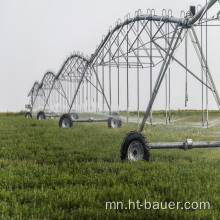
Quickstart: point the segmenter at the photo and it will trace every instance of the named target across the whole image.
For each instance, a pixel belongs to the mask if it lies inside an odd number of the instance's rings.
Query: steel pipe
[[[190,139],[188,139],[184,142],[168,142],[154,143],[150,143],[150,149],[175,149],[175,148],[187,150],[187,149],[200,148],[209,148],[220,147],[220,141],[210,141],[194,142]]]
[[[106,122],[109,120],[107,119],[96,119],[90,118],[88,119],[75,119],[71,121],[76,122],[91,122],[89,123],[94,122]]]

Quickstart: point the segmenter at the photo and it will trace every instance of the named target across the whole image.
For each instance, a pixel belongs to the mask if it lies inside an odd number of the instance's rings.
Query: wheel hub
[[[68,119],[64,119],[62,123],[62,126],[65,127],[70,127],[70,121]]]
[[[118,118],[117,117],[113,117],[111,120],[111,126],[112,128],[116,128],[120,127],[119,123],[120,123]]]
[[[136,148],[133,152],[133,155],[136,156],[137,154]]]
[[[112,128],[118,127],[117,126],[117,121],[114,119],[112,119]]]
[[[142,144],[138,141],[134,141],[129,145],[128,150],[128,159],[135,161],[141,159],[143,159],[144,151],[143,153],[143,148]]]

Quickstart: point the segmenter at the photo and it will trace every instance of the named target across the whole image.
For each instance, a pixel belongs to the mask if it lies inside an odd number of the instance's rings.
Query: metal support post
[[[74,102],[76,98],[78,92],[83,79],[88,67],[89,63],[87,61],[86,64],[83,70],[83,73],[82,74],[79,82],[77,88],[75,92],[74,97],[72,101],[69,109],[68,113],[69,115],[72,108]]]
[[[179,22],[178,22],[174,31],[171,41],[169,45],[169,47],[164,60],[159,74],[156,82],[155,85],[154,89],[147,108],[141,125],[140,130],[142,132],[145,125],[147,118],[151,109],[155,99],[158,91],[162,82],[164,76],[168,67],[172,56],[174,52],[180,37],[183,30],[183,27],[181,27],[181,30],[178,34],[178,36],[174,44],[175,37],[179,27]],[[174,42],[173,50],[172,48]],[[171,50],[171,55],[170,53]]]
[[[104,99],[108,107],[109,111],[109,116],[111,113],[111,107],[108,102],[105,95],[104,90],[105,89],[103,89],[97,74],[93,66],[92,68],[95,74],[96,78],[98,82],[98,86],[99,85]]]

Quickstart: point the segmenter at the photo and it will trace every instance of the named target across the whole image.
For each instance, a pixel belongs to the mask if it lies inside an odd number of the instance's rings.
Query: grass
[[[21,116],[25,115],[26,112],[24,111],[20,111],[18,112],[0,112],[0,116]]]
[[[219,219],[220,213],[220,192],[219,188],[220,176],[220,149],[195,149],[187,151],[179,150],[151,150],[150,162],[139,161],[135,162],[127,161],[121,164],[120,157],[120,146],[123,139],[129,131],[138,129],[137,124],[123,124],[122,129],[108,129],[106,123],[80,123],[74,124],[72,129],[59,129],[57,120],[38,121],[36,118],[26,119],[22,116],[7,116],[1,113],[0,120],[0,219],[213,219]],[[215,112],[210,114],[210,129],[201,126],[201,116],[200,112],[189,114],[185,112],[177,114],[172,118],[173,122],[169,126],[163,123],[154,125],[146,125],[144,132],[150,142],[177,141],[183,141],[187,138],[191,138],[195,141],[210,140],[216,141],[220,139],[218,119],[220,115]],[[171,210],[156,209],[114,210],[106,209],[106,201],[123,202],[127,207],[129,199],[135,202],[139,200],[143,205],[145,200],[152,202],[194,202],[209,201],[211,206],[210,210],[177,209]],[[165,113],[161,112],[157,114],[159,119]],[[155,113],[155,121],[157,116]]]

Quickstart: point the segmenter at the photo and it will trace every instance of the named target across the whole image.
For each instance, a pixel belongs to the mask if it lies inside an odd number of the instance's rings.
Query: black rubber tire
[[[78,119],[78,113],[76,112],[71,112],[70,115],[70,117],[73,119],[71,120]]]
[[[30,112],[26,112],[25,114],[25,118],[32,118],[32,114]]]
[[[40,111],[37,115],[37,119],[40,120],[45,120],[46,118],[46,116],[44,112],[42,111]],[[42,116],[42,118],[39,117]]]
[[[122,124],[122,122],[120,116],[119,117],[118,113],[115,113],[115,112],[111,114],[108,119],[108,128],[120,128]]]
[[[149,161],[150,155],[150,147],[148,142],[144,134],[139,131],[131,131],[131,132],[127,134],[123,141],[121,145],[121,151],[120,149],[121,159],[123,163],[123,160],[128,159],[128,149],[131,143],[134,142],[140,142],[138,143],[142,146],[143,152],[143,160]]]
[[[67,127],[72,127],[73,125],[72,119],[71,118],[69,114],[63,114],[60,118],[59,122],[59,126],[60,128],[62,127],[69,128]],[[63,122],[64,124],[63,120],[67,120],[69,122],[69,126],[63,126]]]

